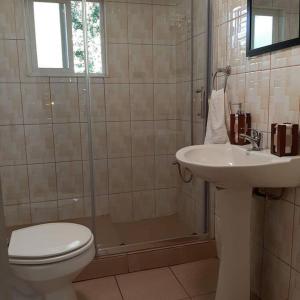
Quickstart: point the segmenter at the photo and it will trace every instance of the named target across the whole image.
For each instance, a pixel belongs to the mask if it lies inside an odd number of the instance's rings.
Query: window
[[[85,56],[83,24],[83,9],[81,0],[27,0],[26,10],[27,30],[26,43],[28,55],[28,64],[31,70],[32,75],[44,76],[63,76],[82,75],[85,71]],[[99,75],[104,75],[106,71],[105,66],[104,11],[103,4],[103,0],[86,0],[87,37],[88,69],[90,74]]]
[[[271,16],[255,15],[254,28],[254,38],[255,36],[254,43],[254,48],[257,48],[265,46],[270,45],[272,44],[273,36],[273,17]]]

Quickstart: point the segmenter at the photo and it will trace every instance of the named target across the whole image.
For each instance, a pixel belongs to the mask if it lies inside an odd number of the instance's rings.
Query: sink
[[[183,148],[176,153],[176,159],[183,168],[188,168],[193,174],[207,181],[215,184],[217,188],[215,195],[218,199],[220,222],[219,230],[222,243],[217,291],[215,300],[250,300],[250,231],[252,196],[252,187],[293,187],[300,186],[300,156],[288,157],[278,157],[272,154],[268,151],[248,151],[249,147],[244,147],[227,144],[221,145],[197,145]]]
[[[183,148],[176,153],[176,158],[181,165],[191,170],[194,175],[223,187],[247,186],[256,187],[293,187],[300,186],[300,156],[288,157],[280,157],[270,154],[269,150],[259,151],[248,151],[249,146],[245,147],[227,144],[217,144],[213,145],[201,145],[191,146]]]

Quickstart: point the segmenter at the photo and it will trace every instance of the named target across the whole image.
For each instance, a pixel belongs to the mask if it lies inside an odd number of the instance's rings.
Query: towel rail
[[[231,66],[227,66],[223,68],[218,68],[216,72],[214,73],[213,80],[213,88],[216,89],[217,89],[216,84],[216,79],[218,74],[221,73],[225,75],[224,92],[226,91],[228,78],[231,74]]]

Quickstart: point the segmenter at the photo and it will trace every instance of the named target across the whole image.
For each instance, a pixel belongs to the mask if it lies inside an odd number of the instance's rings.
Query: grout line
[[[295,250],[294,247],[294,243],[295,227],[296,210],[296,207],[294,203],[293,208],[294,206],[294,212],[292,221],[293,223],[292,235],[292,239],[291,252],[290,271],[289,285],[288,294],[288,299],[289,299],[291,291],[292,278],[293,262],[293,250]],[[294,196],[295,198],[295,195]],[[295,202],[295,199],[294,200]]]
[[[117,279],[117,277],[115,274],[114,278],[118,288],[120,294],[123,300],[126,299],[124,297],[121,289],[119,283]]]
[[[131,45],[136,46],[134,45],[155,46],[171,47],[175,47],[178,45],[174,44],[158,43],[153,43],[137,42],[126,42],[128,43],[122,42],[110,42],[107,44],[114,45],[126,45],[130,46]],[[203,33],[201,33],[197,36],[205,34]],[[185,41],[180,42],[182,43]]]
[[[163,188],[157,188],[138,190],[133,190],[133,192],[145,192],[158,191],[173,190],[175,189],[174,185],[173,187]],[[74,198],[74,197],[70,197],[66,198],[62,197],[63,198],[58,197],[57,199],[51,199],[43,201],[35,201],[31,203],[55,202],[53,201],[69,200]],[[113,195],[117,195],[128,194],[131,192],[123,192],[119,193],[101,194],[97,194],[94,196],[99,197],[108,197]],[[3,205],[8,207],[11,206],[26,204],[28,204],[31,202],[26,202],[22,203],[13,203],[5,204]],[[75,196],[76,199],[77,198],[85,198],[90,196],[90,194],[83,194],[85,195]]]
[[[291,265],[291,269],[296,272],[296,273],[300,275],[300,270],[298,270],[292,266]]]
[[[57,162],[57,156],[55,144],[55,137],[53,119],[53,114],[52,97],[52,93],[50,79],[49,77],[48,89],[49,87],[49,99],[50,103],[51,119],[52,140],[53,148],[54,160],[53,165],[54,163],[55,177],[55,186],[56,192],[57,210],[57,219],[59,219],[59,213],[58,202],[59,198],[58,193],[58,181]],[[41,126],[40,124],[39,126]]]
[[[46,161],[30,162],[26,163],[6,164],[0,165],[0,168],[3,167],[27,166],[34,165],[51,164],[55,163],[58,164],[76,162],[82,162],[80,161],[86,162],[89,160],[85,159],[79,159],[77,160],[70,160]],[[162,158],[173,158],[173,154],[169,153],[170,154],[157,154],[153,153],[155,154],[147,154],[143,155],[141,154],[135,155],[132,157],[138,158],[155,158],[153,157]],[[113,157],[109,156],[110,157],[104,157],[94,158],[94,161],[114,160],[117,159],[123,159],[127,158],[127,159],[131,158],[131,156],[117,156]],[[162,187],[165,188],[174,187],[173,184],[172,186]]]
[[[81,167],[82,181],[82,195],[78,198],[82,198],[83,207],[82,210],[81,215],[86,216],[90,216],[92,222],[92,209],[93,205],[92,202],[96,198],[92,199],[92,191],[93,187],[90,183],[90,168],[94,168],[89,163],[89,152],[87,149],[86,158],[84,160],[84,153],[83,149],[88,148],[88,143],[92,143],[93,141],[89,141],[88,132],[88,122],[86,114],[88,114],[87,107],[87,101],[89,101],[87,94],[87,90],[90,89],[89,92],[91,95],[91,84],[88,83],[86,76],[81,83],[77,80],[76,86],[77,92],[77,101],[79,126],[80,144]],[[85,190],[86,188],[85,183],[85,179],[87,179],[88,190],[88,194],[85,194]],[[82,119],[84,119],[85,123],[80,123]],[[85,173],[85,168],[88,168],[86,175]],[[87,207],[90,209],[87,214]],[[96,236],[95,238],[95,243],[97,244]],[[91,124],[93,117],[91,115]],[[86,205],[86,202],[90,204],[91,205]],[[82,109],[82,101],[84,102]],[[92,158],[93,164],[94,162],[94,158]],[[93,126],[92,128],[92,135],[93,133]],[[84,88],[86,90],[84,93]],[[82,125],[85,124],[86,126]]]
[[[130,69],[130,59],[131,55],[130,54],[132,49],[131,48],[129,42],[130,37],[129,36],[129,30],[130,32],[129,23],[129,13],[130,5],[131,4],[127,3],[127,40],[128,46],[127,44],[128,52],[128,56],[127,63],[128,61],[127,68],[128,77],[129,85],[128,83],[129,110],[130,118],[129,122],[130,130],[130,174],[131,178],[130,187],[131,207],[131,217],[133,221],[134,219],[134,209],[133,192],[133,188],[132,190],[133,184],[133,159],[132,161],[133,153],[133,143],[132,132],[133,134],[132,125],[132,89]],[[126,243],[122,237],[120,237],[122,243],[126,245]],[[121,236],[119,232],[117,233]],[[128,259],[127,257],[127,261],[128,263]]]
[[[172,267],[169,266],[167,267],[175,278],[176,280],[180,285],[181,286],[188,297],[192,297],[188,292],[182,283],[176,275],[172,268]]]
[[[156,151],[156,137],[157,139],[156,132],[156,127],[154,114],[155,108],[154,96],[155,94],[155,87],[154,83],[155,79],[154,70],[155,61],[154,52],[154,6],[152,6],[152,57],[152,72],[153,90],[152,88],[153,96],[152,105],[153,109],[153,113],[152,117],[153,121],[152,124],[153,144],[153,148],[154,154]],[[153,216],[156,217],[158,216],[157,201],[157,194],[154,188],[153,193]],[[153,185],[155,188],[156,184],[156,179],[157,175],[156,168],[156,160],[157,162],[156,156],[154,156],[153,165],[153,174],[152,172],[153,180]]]
[[[0,127],[4,127],[21,126],[34,126],[53,125],[51,124],[56,125],[81,124],[87,124],[87,122],[83,121],[74,121],[70,122],[55,122],[31,123],[18,123],[4,124],[0,124]],[[175,121],[178,119],[174,118],[159,118],[157,119],[146,120],[144,119],[137,119],[117,120],[97,121],[93,121],[94,124],[113,123],[123,123],[132,121],[133,122],[140,122],[159,121]],[[0,84],[1,86],[1,82]]]
[[[266,198],[262,201],[264,201],[263,224],[262,233],[263,231],[262,238],[263,236],[262,240],[261,255],[262,255],[260,267],[260,274],[259,291],[259,296],[263,295],[262,294],[263,287],[263,283],[264,265],[264,253],[265,235],[266,210],[267,200]]]
[[[105,82],[103,86],[104,92],[103,90],[104,96],[104,103],[105,121],[105,131],[106,147],[105,152],[107,161],[106,163],[107,173],[106,178],[107,176],[107,186],[106,184],[108,195],[107,194],[108,199],[108,205],[107,210],[108,208],[108,214],[110,215],[111,208],[110,197],[110,177],[111,177],[109,172],[110,168],[109,170],[108,147],[108,128],[107,123],[108,125],[107,118],[107,91],[106,84]],[[98,245],[98,241],[96,237],[96,241]],[[93,163],[96,159],[93,158]],[[97,207],[96,209],[96,215],[97,213]],[[96,202],[96,197],[95,200]],[[99,251],[99,248],[98,249]]]
[[[263,250],[268,253],[268,255],[272,256],[278,260],[283,264],[286,266],[291,268],[292,266],[288,263],[282,259],[282,258],[275,254],[271,251],[268,249],[264,247]]]
[[[24,111],[23,96],[21,83],[18,83],[19,91],[20,91],[22,115],[23,125],[22,123],[23,129],[24,147],[25,151],[26,161],[26,169],[27,179],[28,197],[29,197],[28,202],[29,207],[30,223],[32,223],[33,222],[32,217],[31,201],[30,182],[29,172],[28,157],[27,145],[26,136],[26,128],[24,124],[25,117],[24,116]],[[18,68],[19,80],[21,79],[21,75],[20,60],[19,49],[17,41],[16,43],[17,56],[18,64]],[[16,19],[15,21],[15,27],[16,25]]]

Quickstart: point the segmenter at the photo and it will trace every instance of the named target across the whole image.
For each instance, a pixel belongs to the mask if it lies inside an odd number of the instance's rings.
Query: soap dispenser
[[[249,143],[249,142],[244,139],[240,137],[240,134],[244,134],[251,135],[251,114],[249,113],[244,113],[242,110],[242,103],[239,103],[235,104],[231,104],[233,105],[237,105],[238,109],[236,113],[234,114],[230,114],[230,140],[231,144],[241,145],[245,145]]]

